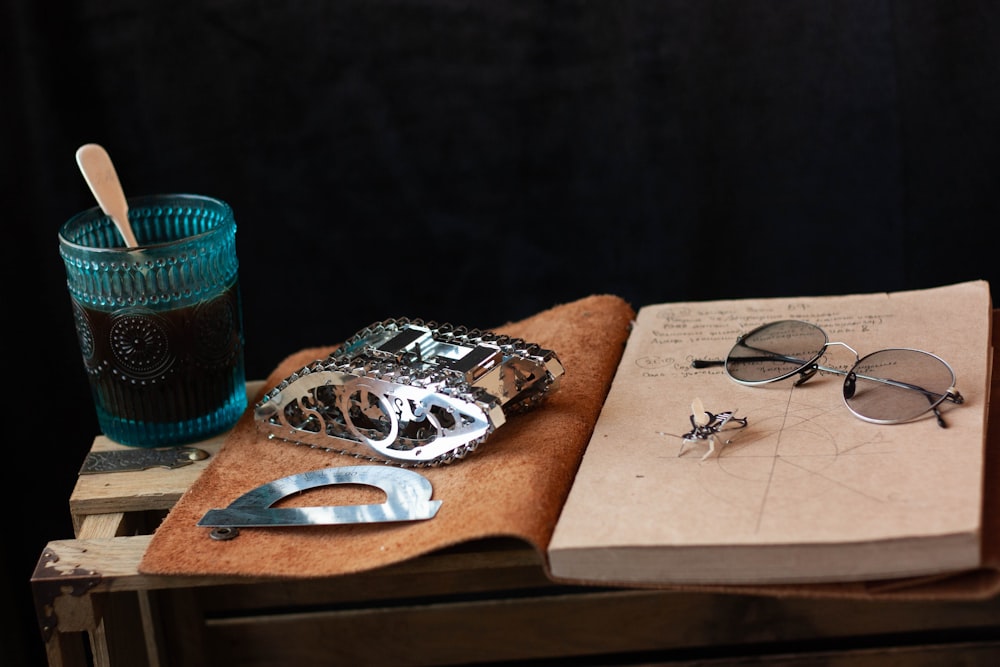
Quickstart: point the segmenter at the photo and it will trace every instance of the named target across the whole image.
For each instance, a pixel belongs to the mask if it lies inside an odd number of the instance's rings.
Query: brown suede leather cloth
[[[547,546],[619,361],[635,312],[626,302],[612,295],[596,295],[556,307],[524,320],[494,329],[555,350],[567,370],[559,389],[535,410],[514,416],[466,459],[444,467],[420,470],[433,484],[433,498],[443,503],[432,520],[389,524],[362,524],[284,528],[244,528],[237,540],[217,541],[209,538],[209,529],[195,526],[208,509],[223,508],[247,491],[285,476],[322,468],[359,465],[356,459],[266,439],[256,431],[251,409],[243,416],[214,460],[159,526],[139,567],[140,573],[163,575],[224,575],[297,578],[339,575],[373,569],[458,544],[489,537],[514,537],[531,544],[545,558]],[[937,576],[880,581],[760,586],[627,584],[631,587],[780,596],[911,600],[928,599],[980,600],[1000,593],[1000,420],[991,420],[988,430],[983,521],[983,566],[975,570]],[[314,489],[279,502],[276,506],[305,506],[380,503],[384,498],[376,488],[339,485]],[[285,359],[264,383],[267,390],[304,365],[328,355],[336,346],[305,349]],[[995,359],[990,396],[1000,396],[1000,386]],[[995,310],[993,333],[996,346],[998,316]],[[584,582],[552,579],[560,583],[588,584]]]
[[[223,508],[248,491],[279,478],[313,470],[364,464],[358,459],[269,439],[257,432],[251,408],[244,414],[215,458],[158,527],[138,569],[145,574],[310,577],[351,573],[391,564],[452,545],[481,538],[508,537],[524,539],[543,554],[620,359],[635,314],[631,306],[617,296],[596,295],[550,309],[522,321],[495,328],[497,332],[513,336],[555,351],[566,370],[559,387],[541,404],[528,412],[513,415],[468,457],[450,465],[418,471],[433,484],[433,499],[443,501],[435,517],[427,521],[276,528],[243,528],[236,540],[211,540],[210,529],[195,525],[209,509]],[[335,485],[320,487],[278,502],[276,506],[310,506],[382,503],[385,494],[370,486]],[[313,360],[325,358],[336,346],[302,350],[283,361],[265,382],[265,391]]]

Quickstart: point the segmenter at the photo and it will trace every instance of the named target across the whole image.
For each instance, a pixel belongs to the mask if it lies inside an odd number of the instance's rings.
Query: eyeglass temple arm
[[[780,361],[802,365],[809,363],[799,358],[781,354],[762,348],[753,347],[746,344],[743,340],[739,340],[737,345],[749,350],[760,352],[760,356],[741,356],[737,358],[742,362],[755,362]],[[718,360],[694,359],[691,363],[692,367],[697,369],[725,365],[727,360]]]
[[[740,361],[749,362],[783,361],[783,362],[796,363],[802,366],[797,372],[801,376],[795,381],[794,386],[798,386],[807,381],[814,376],[817,371],[822,370],[833,372],[837,372],[836,369],[828,369],[815,364],[809,364],[805,361],[798,358],[775,354],[767,354],[759,356],[751,356],[739,357]],[[724,365],[726,360],[712,360],[696,359],[691,362],[692,368],[698,369]]]
[[[749,350],[761,352],[760,356],[741,356],[737,358],[742,362],[757,362],[778,361],[797,364],[803,367],[798,371],[803,377],[796,381],[796,386],[804,382],[814,375],[817,370],[829,370],[837,372],[833,369],[826,369],[817,365],[795,357],[779,354],[766,349],[753,347],[740,340],[737,344]],[[725,365],[727,360],[716,360],[694,359],[691,363],[692,367],[697,369]]]
[[[834,369],[830,369],[820,368],[820,370],[828,370],[836,373],[849,375],[852,379],[851,382],[852,388],[850,392],[847,396],[849,399],[853,394],[853,378],[859,378],[896,387],[921,392],[933,404],[942,394],[925,389],[921,386],[885,378],[862,375],[855,373],[848,373]],[[964,398],[953,386],[944,393],[944,400],[948,400],[954,403],[959,404],[964,403]]]

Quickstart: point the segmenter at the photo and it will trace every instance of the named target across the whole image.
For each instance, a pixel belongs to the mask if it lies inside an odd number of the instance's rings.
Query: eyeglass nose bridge
[[[847,344],[843,342],[837,341],[832,341],[827,343],[825,347],[827,349],[831,346],[836,345],[844,347],[850,351],[854,355],[855,359],[855,364],[857,364],[860,359],[860,355],[854,348]]]
[[[856,377],[852,371],[845,372],[832,368],[828,368],[819,364],[818,359],[821,359],[826,353],[830,346],[838,345],[846,348],[853,354],[855,359],[851,369],[860,361],[860,354],[852,347],[844,342],[836,341],[828,341],[823,347],[817,359],[817,361],[805,367],[798,371],[799,377],[794,383],[794,386],[798,387],[813,377],[817,372],[821,371],[831,372],[845,375],[844,394],[846,399],[853,396],[856,388]]]

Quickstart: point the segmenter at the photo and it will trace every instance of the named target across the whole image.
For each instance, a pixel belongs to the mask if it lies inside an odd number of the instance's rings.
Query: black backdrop
[[[249,377],[262,379],[286,355],[306,346],[334,344],[373,320],[403,315],[489,328],[592,293],[615,293],[632,303],[892,291],[977,279],[1000,283],[992,244],[1000,214],[997,127],[1000,111],[1000,4],[953,0],[524,2],[440,0],[153,1],[94,0],[51,3],[15,0],[4,4],[2,19],[6,250],[4,264],[8,372],[6,502],[22,523],[1,549],[17,614],[5,655],[41,660],[28,580],[46,541],[72,536],[67,503],[80,464],[97,429],[77,350],[56,242],[56,229],[71,213],[95,205],[73,159],[78,145],[96,141],[110,150],[128,194],[191,191],[229,200],[237,215]]]

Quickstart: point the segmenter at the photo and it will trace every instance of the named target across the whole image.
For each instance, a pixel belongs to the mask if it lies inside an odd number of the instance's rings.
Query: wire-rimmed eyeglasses
[[[941,428],[946,426],[939,408],[945,400],[959,405],[965,400],[955,388],[956,377],[952,367],[939,357],[926,351],[907,348],[891,348],[879,350],[862,357],[846,343],[830,341],[825,331],[813,324],[797,320],[782,320],[765,324],[739,337],[724,361],[695,360],[691,363],[696,369],[724,364],[727,375],[737,383],[752,386],[779,381],[799,375],[793,386],[801,385],[819,371],[844,375],[843,396],[847,408],[860,419],[877,424],[897,424],[913,420],[932,410]],[[819,361],[831,345],[842,345],[855,355],[855,363],[848,371],[820,365]]]

